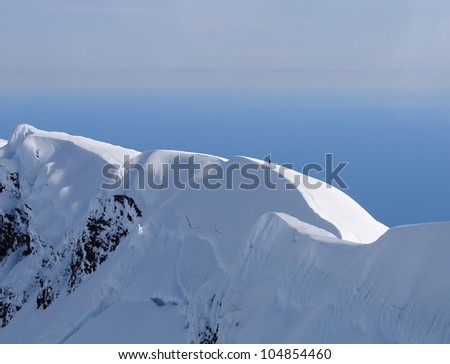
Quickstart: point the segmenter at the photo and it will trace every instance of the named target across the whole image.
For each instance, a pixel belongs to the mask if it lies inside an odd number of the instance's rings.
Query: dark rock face
[[[137,218],[142,217],[142,213],[132,198],[124,195],[114,195],[113,198],[106,201],[98,200],[99,208],[92,212],[88,218],[85,227],[75,245],[75,248],[72,254],[69,271],[68,293],[74,291],[84,276],[92,274],[107,259],[109,254],[115,250],[123,238],[127,236],[129,232],[129,226],[134,225]]]
[[[22,256],[28,256],[33,252],[31,244],[32,237],[28,234],[29,218],[27,212],[16,207],[15,209],[0,214],[0,261],[10,253],[22,249]]]
[[[44,277],[41,277],[37,276],[36,279],[36,286],[38,290],[38,294],[36,300],[37,308],[41,308],[45,309],[49,307],[52,303],[56,296],[53,291],[52,284],[51,286],[51,282],[48,278]]]
[[[10,207],[6,209],[0,208],[0,261],[10,253],[20,250],[23,256],[29,256],[32,252],[32,238],[28,232],[29,228],[29,215],[22,206],[19,178],[18,173],[12,172],[8,172],[3,169],[0,175],[0,191],[1,197],[9,202]]]
[[[219,328],[219,324],[217,324],[214,330],[211,326],[207,325],[205,328],[205,331],[203,331],[198,334],[199,338],[199,343],[202,344],[213,344],[217,343],[218,339]]]
[[[9,209],[0,209],[0,279],[2,270],[6,265],[10,268],[26,259],[33,259],[37,268],[36,274],[26,285],[24,291],[2,282],[0,286],[0,323],[2,327],[6,326],[14,316],[30,299],[34,300],[38,309],[47,309],[59,295],[72,293],[84,280],[98,269],[117,248],[143,214],[133,199],[125,195],[114,195],[108,198],[97,198],[94,204],[95,208],[88,214],[83,228],[77,232],[69,232],[62,243],[53,247],[50,242],[42,241],[30,228],[32,221],[31,208],[22,201],[18,174],[6,172],[4,168],[0,172],[0,196]]]
[[[29,297],[26,292],[15,292],[12,288],[8,287],[0,287],[0,317],[1,327],[7,326],[9,322],[15,314],[17,312],[22,308],[22,305],[26,303]]]

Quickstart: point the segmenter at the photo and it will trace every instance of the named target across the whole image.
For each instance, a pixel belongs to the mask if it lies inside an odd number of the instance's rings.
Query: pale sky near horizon
[[[88,88],[195,87],[304,88],[333,89],[340,88],[361,89],[450,90],[450,21],[450,2],[442,0],[399,0],[395,1],[353,0],[275,0],[179,0],[167,1],[143,0],[45,1],[1,0],[0,6],[0,88]]]

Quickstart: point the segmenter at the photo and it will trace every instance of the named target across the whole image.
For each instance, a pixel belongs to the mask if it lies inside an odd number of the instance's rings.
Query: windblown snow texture
[[[375,220],[358,204],[342,192],[324,184],[318,189],[309,189],[302,185],[295,189],[283,188],[295,180],[295,171],[286,171],[281,179],[279,167],[270,167],[278,188],[272,189],[261,186],[252,190],[239,190],[240,174],[235,173],[232,189],[140,189],[139,175],[124,165],[126,155],[130,164],[151,165],[155,182],[164,178],[164,163],[172,163],[177,156],[186,159],[194,155],[199,165],[216,164],[225,169],[232,164],[254,163],[261,166],[261,179],[266,162],[244,157],[226,159],[209,155],[160,150],[144,153],[62,133],[42,131],[27,125],[19,125],[8,141],[2,141],[0,151],[0,343],[331,343],[344,342],[393,343],[450,342],[450,263],[450,223],[429,224],[388,228]],[[105,164],[117,164],[122,178],[130,181],[130,189],[102,190],[102,169]],[[198,172],[193,178],[200,182],[205,175]]]

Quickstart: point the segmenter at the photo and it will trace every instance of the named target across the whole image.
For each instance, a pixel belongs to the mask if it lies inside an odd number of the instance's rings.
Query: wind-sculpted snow
[[[160,343],[373,342],[450,342],[450,289],[446,281],[449,275],[450,225],[446,223],[399,227],[389,230],[344,193],[323,183],[319,189],[310,189],[302,183],[286,190],[286,184],[293,184],[301,174],[256,159],[241,157],[227,159],[206,154],[158,150],[143,153],[62,133],[43,131],[21,124],[0,150],[0,331],[0,343]],[[184,161],[194,158],[199,167],[194,174],[179,177],[187,188],[142,186],[141,168],[156,186],[167,177],[169,167],[177,158]],[[224,171],[232,169],[232,185],[214,189],[206,188],[204,167],[215,166]],[[251,162],[256,176],[262,180],[270,174],[276,188],[260,184],[251,189],[240,189],[240,183],[248,182],[239,171]],[[104,166],[114,167],[118,184],[114,189],[102,189]],[[191,188],[194,181],[200,188]]]
[[[418,225],[392,229],[372,245],[359,245],[339,240],[322,231],[283,214],[269,213],[260,219],[246,243],[237,268],[227,284],[217,322],[223,329],[220,336],[222,342],[270,343],[321,342],[342,343],[346,342],[385,343],[444,343],[450,341],[450,311],[448,307],[450,292],[446,279],[450,273],[450,266],[446,263],[450,252],[450,223]]]

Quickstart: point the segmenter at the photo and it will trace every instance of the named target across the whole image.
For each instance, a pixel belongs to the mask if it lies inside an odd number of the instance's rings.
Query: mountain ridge
[[[334,342],[445,342],[450,340],[450,315],[444,304],[450,296],[450,290],[442,279],[436,279],[437,272],[444,277],[450,272],[444,260],[450,251],[448,223],[388,228],[371,217],[362,207],[341,191],[322,183],[319,189],[308,189],[303,183],[286,190],[301,174],[257,159],[245,157],[224,158],[207,154],[161,150],[141,152],[63,133],[42,131],[28,125],[19,125],[0,152],[0,342],[61,343],[88,343],[189,342],[193,343]],[[186,187],[142,188],[141,168],[156,185],[170,175],[170,166],[178,161],[187,164],[191,158],[201,166],[190,175],[181,173],[179,182]],[[205,166],[231,171],[233,186],[214,189],[205,187]],[[276,188],[269,188],[263,183],[246,190],[239,187],[250,180],[241,172],[249,165],[260,182],[270,175]],[[112,167],[120,184],[112,189],[103,189],[105,166]]]

